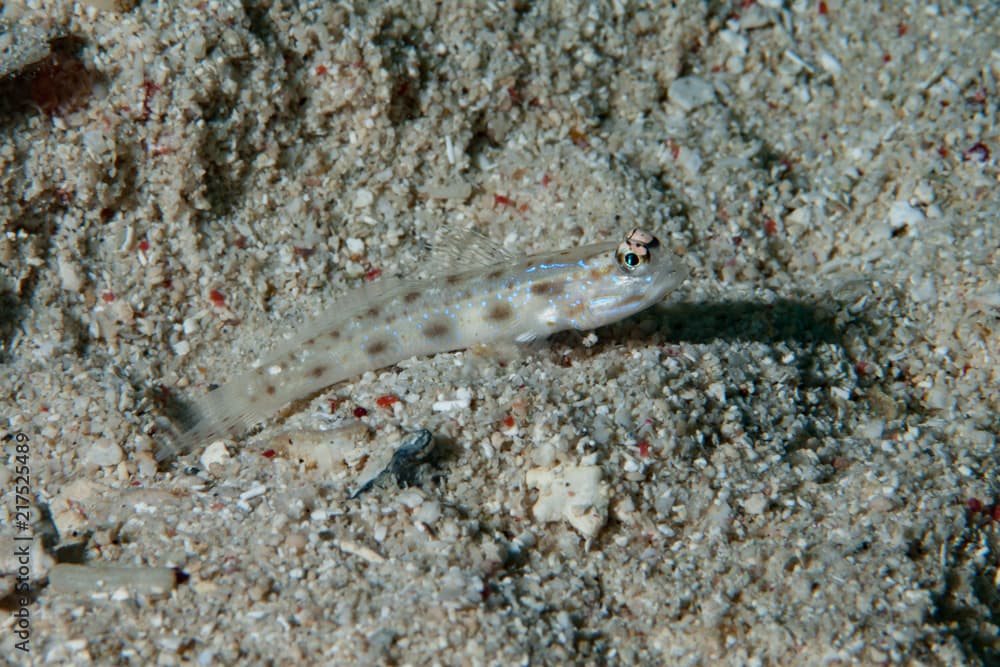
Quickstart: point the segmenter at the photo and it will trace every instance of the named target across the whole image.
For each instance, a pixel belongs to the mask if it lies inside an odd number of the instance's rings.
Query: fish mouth
[[[665,296],[685,283],[690,273],[688,266],[677,256],[664,259],[664,266],[657,270],[651,290],[651,303],[660,301]]]

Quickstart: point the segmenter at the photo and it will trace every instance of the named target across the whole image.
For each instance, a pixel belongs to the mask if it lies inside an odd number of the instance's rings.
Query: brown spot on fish
[[[501,268],[497,268],[492,271],[487,275],[487,279],[494,280],[498,279],[504,275],[504,270]]]
[[[492,305],[488,310],[486,315],[487,319],[496,322],[509,319],[513,315],[513,311],[510,305],[504,302],[499,302]]]
[[[421,297],[421,293],[417,291],[407,293],[404,297],[404,303],[411,304],[417,300]]]
[[[453,274],[445,277],[446,284],[451,285],[455,285],[459,283],[462,279],[459,274]]]
[[[383,340],[375,340],[369,344],[366,351],[367,351],[369,355],[376,355],[380,354],[384,352],[388,349],[388,343]]]
[[[340,338],[340,334],[339,331],[334,330],[329,332],[327,334],[331,339],[336,340]]]
[[[366,314],[371,317],[376,317],[380,314],[380,310],[378,306],[373,306],[368,309],[368,310]]]
[[[310,369],[309,373],[312,377],[319,378],[326,372],[327,368],[324,366],[317,366]]]
[[[439,338],[447,335],[450,330],[450,326],[447,322],[438,320],[431,322],[422,329],[424,335],[429,338]]]
[[[316,339],[317,338],[313,337],[304,342],[304,345],[308,346],[312,346],[316,344]]]
[[[270,395],[274,395],[276,392],[276,387],[273,385],[267,385],[265,389],[265,392]]]
[[[562,283],[555,281],[543,281],[532,284],[530,290],[533,295],[540,296],[548,295],[553,296],[562,293],[564,290],[564,286]]]
[[[599,279],[607,275],[611,272],[612,268],[613,267],[609,266],[604,267],[590,270],[590,275],[592,279]]]

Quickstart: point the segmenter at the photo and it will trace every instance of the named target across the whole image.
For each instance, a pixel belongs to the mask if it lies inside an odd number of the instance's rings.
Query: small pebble
[[[906,226],[914,227],[917,226],[926,219],[923,212],[904,201],[897,201],[891,207],[888,215],[890,226],[894,229],[899,229]]]
[[[934,200],[934,192],[932,187],[927,181],[923,181],[914,188],[913,196],[922,204],[931,204]]]
[[[465,388],[461,388],[456,391],[456,397],[452,400],[440,400],[435,402],[432,406],[433,412],[446,412],[467,409],[471,406],[471,393],[469,389]]]
[[[290,533],[285,539],[285,545],[291,552],[296,553],[302,552],[306,547],[308,543],[307,537],[301,533],[294,532],[296,533]]]
[[[819,64],[822,69],[833,76],[838,76],[842,73],[843,69],[838,60],[831,54],[823,50],[819,55]]]
[[[91,594],[103,591],[114,592],[123,588],[127,594],[139,594],[165,598],[175,586],[176,576],[173,569],[165,567],[132,567],[105,565],[83,565],[63,563],[54,566],[48,573],[50,590],[56,594]]]
[[[69,257],[60,257],[58,261],[58,272],[60,279],[62,288],[71,292],[78,292],[81,288],[83,281],[76,263],[72,261]]]
[[[719,34],[721,40],[731,51],[741,56],[745,56],[749,45],[749,40],[743,35],[728,29],[723,29]]]
[[[690,111],[715,100],[715,93],[711,85],[703,79],[693,76],[686,76],[674,80],[669,87],[668,92],[669,100],[685,111]]]
[[[351,237],[345,240],[348,251],[351,255],[360,255],[364,253],[365,247],[364,241],[357,238]]]
[[[767,506],[767,498],[761,493],[753,493],[744,503],[744,509],[748,514],[755,515],[763,514]]]
[[[360,189],[355,192],[354,199],[354,207],[358,209],[364,209],[369,207],[373,203],[374,198],[371,192],[366,189]],[[350,238],[349,240],[349,248],[350,246]]]
[[[106,438],[98,438],[91,446],[88,450],[86,457],[88,463],[102,467],[108,467],[116,465],[123,460],[123,452],[118,444]]]
[[[209,469],[212,464],[222,464],[229,460],[230,455],[223,441],[219,440],[208,446],[200,458],[202,465],[205,469]]]

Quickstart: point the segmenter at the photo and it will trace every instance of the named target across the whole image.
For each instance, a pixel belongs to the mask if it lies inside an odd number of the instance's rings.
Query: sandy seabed
[[[492,3],[99,2],[4,3],[0,39],[0,406],[3,506],[0,512],[0,660],[16,664],[323,664],[988,665],[1000,662],[1000,486],[997,482],[1000,224],[997,117],[1000,19],[994,3],[854,2]],[[690,281],[651,310],[594,333],[565,333],[517,350],[472,350],[407,361],[336,385],[240,437],[158,466],[153,456],[173,399],[192,401],[239,372],[345,289],[427,268],[425,243],[453,229],[476,228],[514,252],[541,252],[616,238],[635,225],[650,229],[692,269]],[[348,496],[383,466],[408,433],[423,428],[435,435],[434,454],[403,488],[390,480],[353,500]]]

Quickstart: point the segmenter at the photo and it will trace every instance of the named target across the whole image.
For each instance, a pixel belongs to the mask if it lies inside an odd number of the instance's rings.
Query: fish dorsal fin
[[[498,264],[510,263],[516,259],[514,255],[506,250],[499,244],[475,229],[454,229],[448,228],[439,232],[431,247],[431,253],[425,265],[428,275],[451,275]]]

